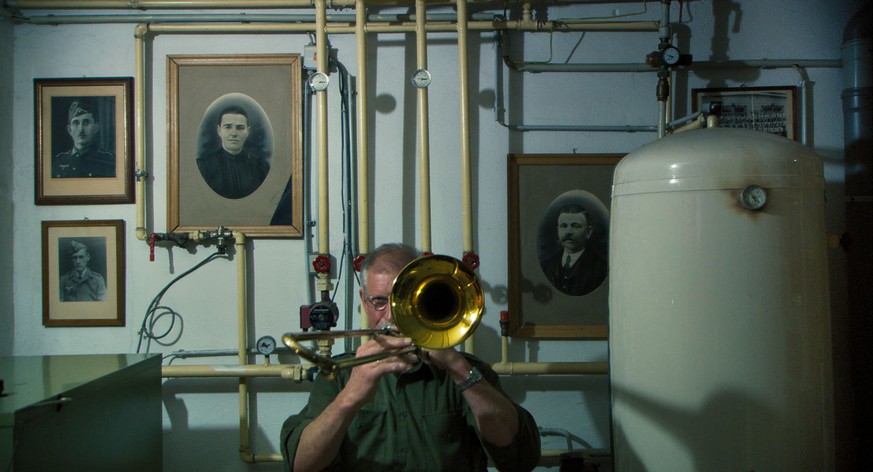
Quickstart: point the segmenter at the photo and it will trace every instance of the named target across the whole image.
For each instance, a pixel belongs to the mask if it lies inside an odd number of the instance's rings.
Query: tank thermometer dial
[[[762,187],[754,184],[745,187],[740,191],[739,198],[740,205],[744,208],[749,210],[756,211],[761,210],[765,205],[767,201],[767,191]]]

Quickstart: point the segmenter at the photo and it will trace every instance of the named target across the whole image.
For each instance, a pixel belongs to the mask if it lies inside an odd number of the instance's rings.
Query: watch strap
[[[472,367],[470,371],[468,376],[462,381],[456,384],[456,387],[460,393],[466,390],[483,379],[483,377],[481,373],[476,367]]]

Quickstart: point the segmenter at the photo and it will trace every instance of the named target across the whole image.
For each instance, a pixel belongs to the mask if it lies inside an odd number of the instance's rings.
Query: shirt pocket
[[[433,438],[443,444],[455,444],[459,442],[463,442],[468,430],[466,420],[460,411],[445,411],[447,412],[431,413],[423,416],[424,421],[427,431],[431,432]]]

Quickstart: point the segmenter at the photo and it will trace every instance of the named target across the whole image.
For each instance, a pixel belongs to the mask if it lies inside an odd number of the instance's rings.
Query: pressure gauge
[[[271,354],[275,351],[277,343],[275,339],[268,335],[262,337],[258,339],[257,344],[257,351],[263,355],[267,356]]]
[[[425,88],[429,86],[431,82],[432,78],[431,74],[428,70],[424,69],[418,69],[414,71],[411,77],[412,84],[417,88]]]
[[[661,50],[661,58],[663,63],[668,66],[673,66],[679,63],[681,56],[679,49],[671,45]]]
[[[765,205],[767,201],[767,193],[765,189],[758,185],[753,184],[745,187],[740,191],[739,198],[740,205],[744,208],[749,210],[756,211],[761,210]]]
[[[323,91],[327,89],[330,81],[329,76],[323,72],[316,72],[309,77],[309,84],[312,90],[318,92]]]

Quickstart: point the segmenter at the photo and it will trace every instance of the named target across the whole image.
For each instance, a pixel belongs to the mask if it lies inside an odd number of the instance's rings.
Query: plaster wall
[[[135,238],[134,205],[34,206],[33,79],[55,77],[110,77],[135,75],[133,24],[44,26],[0,24],[0,62],[15,65],[0,73],[0,109],[9,110],[0,129],[0,163],[9,171],[0,176],[1,234],[12,238],[11,251],[0,256],[0,263],[16,270],[0,274],[0,353],[20,355],[135,352],[147,305],[168,282],[213,253],[214,247],[158,248],[155,262],[149,262],[147,244]],[[655,73],[557,73],[523,74],[504,68],[494,32],[471,34],[470,57],[471,145],[473,160],[474,248],[483,261],[479,273],[486,288],[486,317],[476,335],[476,354],[495,363],[500,357],[498,314],[507,307],[507,153],[627,153],[655,139],[655,133],[511,132],[496,120],[495,108],[500,87],[504,88],[507,123],[548,124],[655,125]],[[415,67],[414,36],[405,34],[369,35],[368,52],[372,193],[372,244],[393,241],[419,244],[415,92],[407,80]],[[41,324],[42,292],[39,232],[41,220],[124,219],[127,251],[127,325],[120,328],[46,328]],[[782,58],[837,59],[843,27],[862,1],[739,1],[724,10],[721,2],[685,2],[679,45],[697,60]],[[236,379],[171,379],[164,381],[164,470],[282,470],[278,464],[243,464],[238,457],[238,400]],[[167,232],[167,54],[203,54],[302,53],[310,38],[305,34],[249,35],[157,35],[149,44],[147,77],[148,230]],[[430,97],[433,252],[462,256],[457,62],[455,35],[429,34],[428,67],[434,75]],[[250,340],[299,329],[298,307],[311,302],[308,273],[308,248],[303,240],[258,240],[247,242],[250,274]],[[161,302],[179,313],[183,323],[166,346],[151,343],[151,352],[236,348],[236,262],[217,259],[174,285]],[[606,377],[517,377],[503,377],[504,388],[534,414],[541,427],[567,429],[587,448],[609,449],[608,381]],[[579,62],[640,62],[657,47],[657,33],[576,33],[508,34],[504,54],[526,61]],[[828,231],[840,235],[844,218],[840,69],[807,69],[810,96],[807,141],[826,161]],[[277,379],[253,379],[253,453],[278,453],[278,432],[284,418],[304,407],[309,387]],[[682,73],[677,76],[676,116],[688,113],[691,87],[801,85],[803,78],[795,69],[746,69]],[[330,208],[330,249],[339,259],[344,241],[342,183],[339,97],[334,86],[329,92]],[[511,340],[510,353],[513,361],[606,361],[606,342]],[[607,15],[642,10],[642,2],[549,8],[549,19]],[[357,315],[357,284],[346,269],[336,282],[341,318]],[[845,312],[844,262],[839,251],[831,251],[832,299],[836,318]],[[357,71],[354,36],[330,35],[330,41],[348,71]],[[311,193],[303,197],[314,215],[317,210],[314,160],[310,166]],[[234,364],[235,356],[180,361],[176,364]],[[546,438],[544,448],[564,448],[563,439]],[[654,1],[642,18],[658,19]]]

